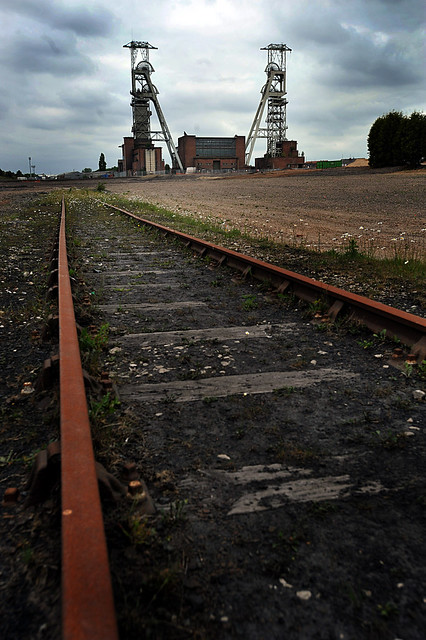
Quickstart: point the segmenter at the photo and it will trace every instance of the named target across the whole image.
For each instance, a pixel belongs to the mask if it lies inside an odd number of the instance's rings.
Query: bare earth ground
[[[426,173],[424,169],[413,171],[370,170],[367,166],[319,171],[301,170],[279,171],[266,174],[253,174],[230,176],[177,176],[113,179],[106,183],[108,191],[151,203],[182,214],[188,214],[254,235],[289,244],[322,250],[345,247],[352,238],[361,250],[369,251],[377,257],[398,255],[421,256],[426,255],[426,215],[425,211]],[[27,183],[13,184],[13,189],[1,182],[0,202],[8,199],[12,193],[43,192],[68,187],[91,188],[95,186],[91,180],[78,181]]]
[[[108,191],[131,196],[176,211],[215,221],[250,234],[269,238],[276,241],[323,249],[347,245],[350,239],[356,240],[360,249],[369,250],[378,257],[395,254],[420,255],[426,254],[425,171],[373,172],[366,168],[327,171],[301,172],[292,171],[230,177],[176,177],[168,180],[144,178],[108,182]]]
[[[243,464],[255,462],[256,446],[270,463],[271,446],[278,456],[277,435],[258,428],[258,416],[282,411],[275,422],[283,428],[282,439],[293,443],[292,461],[328,474],[331,455],[299,460],[300,444],[306,452],[326,434],[328,439],[321,443],[332,453],[345,453],[339,464],[357,480],[380,477],[389,491],[375,496],[356,496],[338,506],[306,504],[277,509],[256,527],[250,514],[229,533],[222,525],[226,514],[220,501],[201,512],[198,535],[189,538],[191,517],[171,524],[158,517],[156,546],[132,546],[118,528],[108,530],[117,580],[129,569],[129,581],[122,589],[119,611],[123,639],[149,637],[145,627],[166,629],[152,638],[279,638],[284,624],[291,639],[422,640],[425,620],[424,561],[424,402],[414,401],[413,390],[424,387],[424,381],[384,367],[372,354],[392,347],[375,344],[373,353],[352,342],[351,353],[344,336],[317,334],[316,356],[333,361],[335,349],[345,354],[344,363],[361,372],[362,389],[346,386],[341,396],[333,395],[325,414],[317,397],[276,395],[271,406],[255,399],[242,411],[223,412],[220,402],[204,405],[201,414],[182,410],[182,424],[168,419],[175,409],[172,403],[152,417],[158,429],[151,429],[151,415],[141,412],[142,438],[139,421],[129,428],[132,446],[139,449],[155,500],[191,499],[187,512],[209,500],[206,477],[187,488],[173,481],[172,470],[179,479],[179,466],[189,465],[199,455],[204,467],[211,462],[205,455],[237,450]],[[233,228],[242,224],[263,236],[274,233],[272,221],[287,243],[291,231],[294,244],[316,242],[321,228],[321,246],[326,247],[326,231],[331,242],[345,244],[348,238],[357,237],[377,223],[374,238],[388,238],[388,245],[425,251],[424,172],[372,173],[364,170],[342,171],[219,179],[191,178],[112,180],[107,183],[108,191],[133,195],[140,199],[219,220]],[[41,341],[40,330],[52,306],[45,300],[50,241],[57,226],[57,207],[38,204],[36,194],[71,187],[96,189],[96,183],[39,183],[0,191],[0,410],[0,496],[8,486],[24,487],[35,453],[57,437],[57,398],[51,390],[38,396],[21,394],[27,382],[35,382],[43,360],[58,350],[55,341]],[[57,490],[43,505],[24,509],[22,500],[15,506],[0,506],[0,635],[9,640],[51,639],[60,637],[60,592],[59,501]],[[182,559],[199,553],[209,563],[192,560],[185,578],[183,602],[176,597],[175,610],[145,593],[147,570],[182,550]],[[215,430],[205,429],[206,440],[194,439],[203,414],[230,428],[217,443]],[[107,250],[97,239],[99,219],[88,210],[81,215],[82,239],[91,225],[96,250]],[[244,578],[240,568],[264,567],[264,573],[256,584]],[[261,609],[262,591],[255,586],[266,586],[269,595],[260,620],[262,635],[251,619]],[[282,344],[294,358],[313,343]],[[80,272],[86,255],[82,249],[73,266]],[[267,305],[258,307],[256,321],[263,320]],[[229,302],[220,288],[223,308],[229,313]],[[107,525],[116,523],[116,512],[110,511]],[[172,422],[177,436],[171,440],[168,429]],[[152,620],[145,620],[147,598]],[[136,561],[142,565],[134,585]],[[111,219],[109,213],[102,218],[103,229]],[[173,582],[163,597],[175,593]],[[230,594],[238,598],[232,612]],[[269,618],[277,612],[274,629]]]

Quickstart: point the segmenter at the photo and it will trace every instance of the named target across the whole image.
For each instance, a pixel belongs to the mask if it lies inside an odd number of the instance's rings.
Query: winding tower
[[[132,97],[131,104],[133,116],[133,125],[132,129],[134,142],[134,149],[154,150],[154,142],[162,141],[166,143],[171,159],[173,168],[183,170],[182,164],[173,141],[158,99],[158,91],[151,79],[151,74],[155,71],[149,60],[149,51],[157,48],[147,42],[131,41],[123,47],[129,48],[131,56],[131,66],[132,88],[130,92]],[[154,104],[161,130],[157,131],[151,130],[151,103]]]
[[[265,70],[267,77],[266,83],[261,90],[261,99],[252,124],[246,143],[246,164],[249,166],[256,139],[261,138],[267,138],[267,157],[272,158],[281,156],[283,151],[283,141],[287,140],[286,108],[287,104],[286,93],[286,54],[292,50],[285,44],[271,44],[260,49],[268,51],[268,62]],[[266,126],[261,126],[264,112],[267,105]]]

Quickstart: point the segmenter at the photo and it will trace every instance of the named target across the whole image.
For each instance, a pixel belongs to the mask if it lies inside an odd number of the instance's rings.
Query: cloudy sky
[[[247,135],[260,99],[260,91],[265,81],[266,52],[259,49],[271,43],[284,43],[293,50],[287,59],[288,139],[295,139],[308,160],[367,156],[366,140],[372,121],[393,109],[408,113],[425,110],[425,5],[423,0],[123,0],[112,2],[108,0],[11,0],[0,5],[2,33],[0,44],[0,169],[27,172],[30,155],[37,172],[54,173],[70,170],[97,169],[100,152],[104,152],[108,166],[116,165],[123,136],[131,135],[130,80],[130,53],[123,45],[132,40],[148,41],[157,48],[149,56],[155,71],[152,78],[158,89],[160,103],[175,143],[184,132],[207,136]],[[266,140],[257,142],[255,156],[266,152]],[[163,156],[169,161],[166,147]],[[158,127],[153,117],[153,129]]]

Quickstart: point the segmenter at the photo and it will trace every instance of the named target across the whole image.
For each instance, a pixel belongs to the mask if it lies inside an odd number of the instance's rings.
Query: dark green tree
[[[368,136],[369,162],[371,167],[376,168],[397,165],[402,163],[398,161],[401,146],[401,129],[402,121],[404,117],[401,112],[393,111],[376,119],[371,128]]]
[[[404,130],[403,139],[404,159],[406,164],[411,167],[415,167],[419,165],[422,160],[426,157],[426,114],[417,112],[413,112],[407,120]]]
[[[405,166],[415,167],[421,162],[425,155],[425,139],[426,115],[415,112],[409,117],[405,116],[400,112],[393,111],[376,119],[371,127],[368,137],[369,161],[370,167],[377,168],[391,166]]]
[[[101,153],[99,159],[99,170],[101,171],[105,171],[107,167],[105,157],[103,153]]]
[[[386,146],[384,140],[384,127],[385,115],[376,119],[372,126],[371,126],[367,140],[367,144],[369,152],[369,165],[374,168],[384,166],[386,165]]]

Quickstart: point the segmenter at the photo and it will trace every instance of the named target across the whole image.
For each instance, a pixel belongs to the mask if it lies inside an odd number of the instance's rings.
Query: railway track
[[[67,253],[66,235],[65,204],[63,199],[60,225],[58,255],[58,300],[59,322],[61,476],[62,534],[62,591],[63,639],[72,640],[89,638],[102,640],[118,638],[108,560],[89,419],[73,303]]]
[[[349,313],[351,320],[360,322],[374,331],[385,331],[390,338],[395,338],[412,347],[411,357],[421,362],[426,358],[426,320],[414,315],[388,306],[301,275],[202,240],[141,218],[128,211],[112,205],[106,205],[164,234],[180,240],[187,247],[197,252],[200,256],[212,258],[219,267],[224,264],[240,272],[244,278],[249,276],[266,284],[281,294],[289,290],[299,298],[310,303],[320,300],[323,305],[329,305],[321,317],[326,321],[335,321],[339,313],[344,312]]]
[[[259,637],[259,624],[271,625],[271,637],[278,637],[282,629],[301,624],[300,611],[283,619],[282,598],[294,603],[319,596],[322,588],[330,593],[349,567],[344,564],[320,587],[317,582],[289,587],[292,561],[302,543],[308,549],[312,536],[323,553],[330,522],[322,535],[300,523],[300,511],[350,509],[366,500],[378,505],[403,491],[387,466],[376,469],[377,439],[385,457],[389,447],[414,446],[423,405],[407,402],[412,423],[404,426],[399,409],[392,408],[400,394],[392,342],[377,343],[377,359],[361,347],[360,340],[333,332],[326,318],[336,318],[344,305],[354,317],[364,319],[378,335],[402,336],[419,358],[424,354],[425,321],[325,285],[181,234],[174,234],[187,248],[157,238],[173,232],[157,225],[153,234],[145,229],[148,223],[136,218],[129,224],[117,208],[98,213],[103,223],[91,224],[87,216],[74,223],[83,245],[85,283],[99,296],[95,307],[99,322],[109,325],[109,350],[104,364],[117,385],[120,399],[132,416],[132,427],[123,426],[123,441],[109,462],[119,470],[115,458],[134,463],[145,478],[157,508],[156,515],[146,516],[146,495],[135,493],[133,510],[123,527],[136,552],[130,562],[123,560],[123,540],[110,540],[110,553],[120,629],[124,637],[132,637],[138,624],[147,632],[172,637]],[[321,315],[313,322],[292,307],[308,304]],[[253,600],[252,617],[240,598]],[[354,623],[341,621],[342,633]],[[420,463],[413,451],[413,472]],[[320,615],[321,605],[314,606],[315,617]],[[359,536],[365,533],[366,524],[361,522]],[[309,637],[309,624],[300,637]],[[271,599],[267,609],[260,602]]]
[[[108,350],[101,360],[118,393],[122,408],[113,413],[114,404],[97,403],[105,410],[96,427],[95,457],[127,485],[131,496],[104,506],[106,538],[97,488],[94,460],[69,281],[63,208],[58,262],[61,400],[63,638],[118,638],[116,616],[120,637],[191,638],[370,637],[373,629],[402,635],[408,628],[413,639],[423,626],[424,612],[420,598],[426,571],[414,561],[424,553],[420,537],[404,528],[404,518],[418,518],[424,496],[424,406],[414,372],[425,356],[425,320],[157,225],[119,209],[95,203],[75,205],[70,226],[78,247],[80,276],[92,299],[92,316],[98,332],[109,332]],[[372,333],[347,333],[348,320],[364,322]],[[393,338],[410,345],[410,361],[396,352]],[[397,586],[410,580],[410,591]]]

